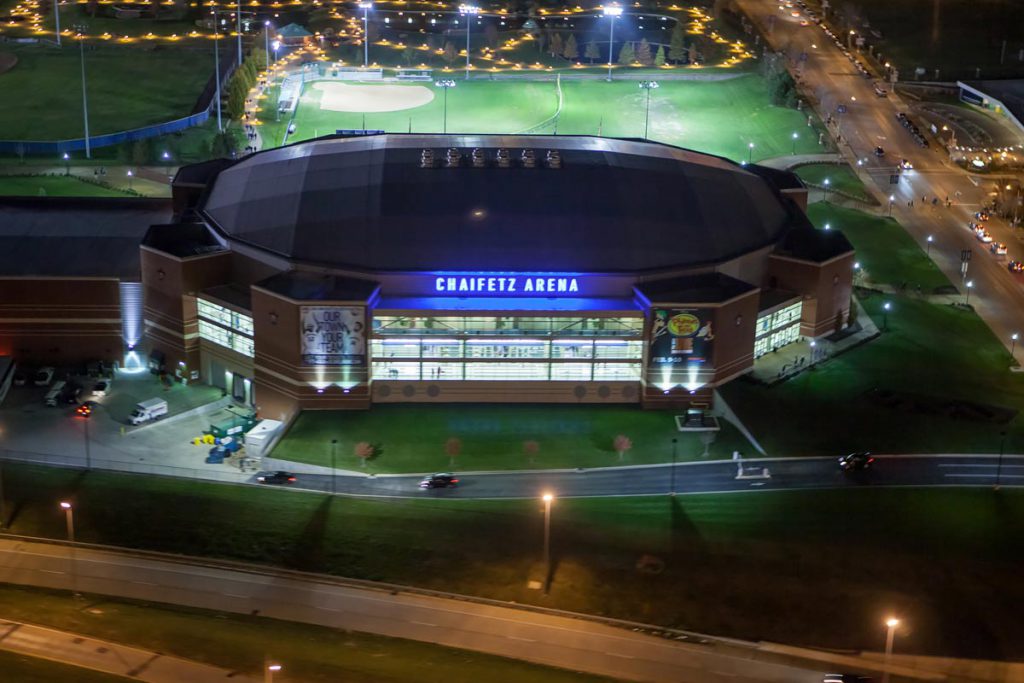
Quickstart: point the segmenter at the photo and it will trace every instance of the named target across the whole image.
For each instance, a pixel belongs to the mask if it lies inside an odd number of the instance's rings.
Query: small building
[[[314,35],[299,24],[291,23],[278,30],[277,37],[284,46],[302,46]]]

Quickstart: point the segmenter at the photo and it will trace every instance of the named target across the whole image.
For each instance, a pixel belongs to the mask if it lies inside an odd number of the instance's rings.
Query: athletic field
[[[456,81],[456,86],[448,90],[447,131],[462,133],[544,133],[601,135],[617,137],[644,137],[646,94],[635,81],[550,81]],[[762,79],[754,74],[721,81],[660,81],[660,87],[651,93],[649,138],[742,161],[748,158],[750,141],[754,143],[753,160],[793,153],[793,131],[798,133],[796,153],[819,153],[817,132],[808,126],[804,113],[771,105]],[[371,84],[325,80],[306,83],[294,115],[295,131],[286,141],[294,142],[345,129],[376,129],[391,132],[442,132],[444,125],[444,90],[429,83],[393,83]],[[288,117],[275,122],[275,95],[267,99],[269,111],[262,114],[268,145],[282,144]]]

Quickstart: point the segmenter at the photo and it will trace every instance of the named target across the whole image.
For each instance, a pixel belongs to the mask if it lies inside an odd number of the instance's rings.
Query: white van
[[[61,395],[67,382],[61,380],[54,383],[47,392],[44,398],[44,404],[49,407],[56,407],[60,400]]]
[[[129,417],[129,422],[133,425],[138,425],[152,420],[156,420],[168,414],[168,405],[166,401],[162,399],[155,398],[140,402],[136,405]]]
[[[887,97],[888,92],[880,83],[876,82],[873,86],[875,92],[877,96],[882,98]]]

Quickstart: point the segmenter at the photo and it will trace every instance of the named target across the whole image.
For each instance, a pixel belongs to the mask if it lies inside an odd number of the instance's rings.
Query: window
[[[197,302],[197,310],[199,317],[247,335],[252,336],[254,331],[252,317],[232,310],[200,298]]]
[[[200,338],[224,347],[232,349],[237,352],[250,357],[254,357],[254,343],[252,338],[232,331],[200,319],[198,323]]]

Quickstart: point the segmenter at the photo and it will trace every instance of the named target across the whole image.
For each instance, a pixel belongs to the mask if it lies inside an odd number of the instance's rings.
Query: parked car
[[[94,384],[92,391],[93,398],[102,398],[106,396],[110,390],[111,386],[111,380],[107,379],[102,379]]]
[[[274,472],[260,475],[256,477],[258,483],[272,485],[286,485],[294,483],[296,479],[295,475],[289,472],[283,471],[276,471]]]
[[[82,393],[82,388],[79,384],[72,382],[67,382],[64,387],[60,397],[60,401],[65,404],[77,404]]]
[[[419,483],[419,489],[449,488],[455,488],[460,480],[450,473],[438,473],[424,478]]]
[[[55,367],[47,366],[39,369],[34,376],[33,383],[36,386],[48,386],[52,381],[55,370]]]
[[[870,469],[876,459],[868,452],[856,452],[839,457],[838,461],[840,469],[845,472],[854,471],[862,471]]]
[[[25,386],[28,382],[30,371],[26,369],[20,369],[16,371],[12,381],[14,386]]]

